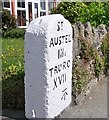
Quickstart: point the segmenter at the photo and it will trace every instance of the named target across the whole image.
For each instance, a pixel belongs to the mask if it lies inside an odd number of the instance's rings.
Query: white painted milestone
[[[68,20],[65,19],[62,15],[56,14],[54,15],[49,15],[37,18],[37,19],[31,22],[26,31],[25,38],[25,116],[28,118],[53,118],[60,114],[71,102],[72,74],[72,29],[71,25]]]

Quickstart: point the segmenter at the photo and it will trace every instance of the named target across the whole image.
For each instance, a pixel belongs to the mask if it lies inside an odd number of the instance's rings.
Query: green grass
[[[3,109],[24,109],[24,40],[22,39],[9,39],[3,38],[2,41],[2,72],[2,103]]]
[[[20,38],[21,39],[7,39],[3,38],[2,41],[2,69],[3,73],[8,66],[14,64],[12,65],[17,65],[19,61],[20,62],[23,64],[24,58],[24,40]]]
[[[24,40],[20,38],[21,39],[8,39],[4,38],[0,41],[2,41],[2,72],[2,103],[3,109],[24,109]]]

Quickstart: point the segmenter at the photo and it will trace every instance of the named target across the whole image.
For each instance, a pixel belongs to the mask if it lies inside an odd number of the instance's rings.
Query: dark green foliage
[[[16,18],[13,16],[11,14],[8,10],[4,10],[3,8],[2,15],[2,37],[7,38],[24,38],[25,30],[24,29],[16,28]]]
[[[22,71],[18,71],[15,75],[10,75],[10,77],[4,78],[3,77],[2,84],[2,94],[3,108],[16,109],[24,109],[24,71],[20,70]],[[11,73],[7,73],[8,75]]]
[[[24,38],[25,30],[26,29],[16,28],[14,29],[9,29],[11,30],[5,29],[7,30],[2,30],[2,37],[7,38]]]
[[[64,17],[70,21],[72,23],[76,23],[74,22],[81,21],[82,23],[86,23],[88,20],[91,24],[92,25],[96,26],[100,24],[104,24],[109,25],[109,1],[107,2],[89,2],[91,3],[83,2],[61,2],[57,7],[57,8],[52,10],[51,13],[56,13],[64,15]]]
[[[70,21],[72,23],[77,22],[77,19],[79,15],[78,12],[79,14],[79,8],[81,7],[81,3],[67,2],[63,3],[65,2],[60,2],[57,8],[52,10],[51,13],[51,14],[54,13],[65,15],[63,16]]]
[[[9,29],[16,28],[16,21],[15,17],[11,15],[11,14],[8,10],[4,10],[3,8],[2,15],[2,29]]]
[[[109,25],[109,18],[108,20],[109,16],[109,2],[105,3],[93,2],[80,9],[80,11],[79,15],[78,20],[84,23],[88,21],[93,25],[96,26],[100,24],[104,24]]]
[[[4,10],[3,8],[2,15],[2,37],[7,38],[24,38],[25,30],[24,29],[16,28],[16,18],[13,16],[11,14],[8,10]]]

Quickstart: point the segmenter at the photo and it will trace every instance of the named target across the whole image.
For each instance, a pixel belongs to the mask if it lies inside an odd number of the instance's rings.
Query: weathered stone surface
[[[84,25],[80,22],[73,24],[74,33],[73,31],[74,35],[73,39],[74,37],[73,49],[74,61],[75,63],[75,61],[81,63],[84,67],[85,66],[88,73],[88,83],[86,87],[86,88],[90,87],[90,83],[93,83],[93,79],[94,80],[98,81],[104,77],[104,74],[102,73],[101,72],[98,78],[97,78],[95,71],[95,65],[94,67],[95,61],[92,57],[89,61],[88,61],[82,58],[81,57],[81,41],[84,40],[89,41],[86,43],[88,43],[90,47],[92,47],[95,52],[96,50],[97,56],[100,58],[98,59],[103,59],[103,54],[101,50],[101,45],[103,41],[103,38],[105,38],[107,34],[107,33],[109,30],[109,28],[102,24],[95,28],[96,27],[90,26],[92,25],[88,22],[85,24]],[[87,91],[84,87],[84,89],[81,94],[78,96],[78,93],[75,100],[77,104],[79,100],[80,101],[85,97],[80,95],[84,94],[86,90]],[[77,79],[73,79],[74,84],[76,80]],[[77,62],[77,68],[79,65]],[[78,99],[79,98],[81,99]]]
[[[93,44],[93,39],[92,28],[90,22],[87,22],[84,26],[84,35],[88,41],[92,44]]]
[[[107,26],[106,29],[107,32],[109,32],[109,26]]]
[[[106,36],[107,32],[105,26],[106,25],[101,24],[97,27],[99,36],[99,41],[103,41],[101,40]]]
[[[75,59],[75,58],[79,53],[79,41],[78,40],[79,36],[79,32],[78,28],[76,24],[74,24],[73,26],[72,24],[73,32],[73,45],[74,45],[73,49],[72,53],[73,51],[73,59]]]
[[[89,35],[93,34],[92,33],[92,28],[90,22],[86,22],[88,23],[84,24],[84,28],[85,32],[84,36],[87,37],[93,37]]]
[[[29,118],[53,118],[62,112],[71,102],[71,96],[72,80],[71,82],[72,76],[72,57],[73,59],[72,52],[72,28],[70,23],[61,15],[47,15],[49,16],[44,16],[39,18],[34,21],[31,22],[27,29],[25,37],[25,107],[26,117]]]
[[[77,22],[76,24],[78,28],[79,34],[81,37],[84,37],[84,26],[81,22]]]
[[[96,43],[96,40],[98,40],[98,36],[97,29],[94,27],[92,27],[93,39],[93,43]]]

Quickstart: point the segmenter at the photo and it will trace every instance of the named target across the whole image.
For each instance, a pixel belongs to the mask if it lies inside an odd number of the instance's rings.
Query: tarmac
[[[70,107],[69,109],[64,112],[60,118],[107,118],[107,79],[109,79],[109,75],[108,78],[106,78],[101,81],[95,85],[93,87],[91,91],[87,97],[86,95],[86,97],[82,104],[80,105]]]
[[[107,91],[109,91],[107,88],[108,88],[107,85],[109,78],[109,74],[108,76],[99,82],[95,85],[93,87],[90,93],[86,96],[84,101],[83,101],[81,105],[80,104],[73,106],[70,107],[65,110],[64,111],[59,117],[59,119],[62,118],[109,118],[106,116],[109,116],[107,113],[108,109],[107,111],[107,105],[108,101],[107,96]],[[22,120],[26,120],[24,113],[24,111],[15,111],[3,110],[2,112],[2,116],[1,115],[0,117],[2,117],[2,119],[3,120],[18,120],[20,118]]]

